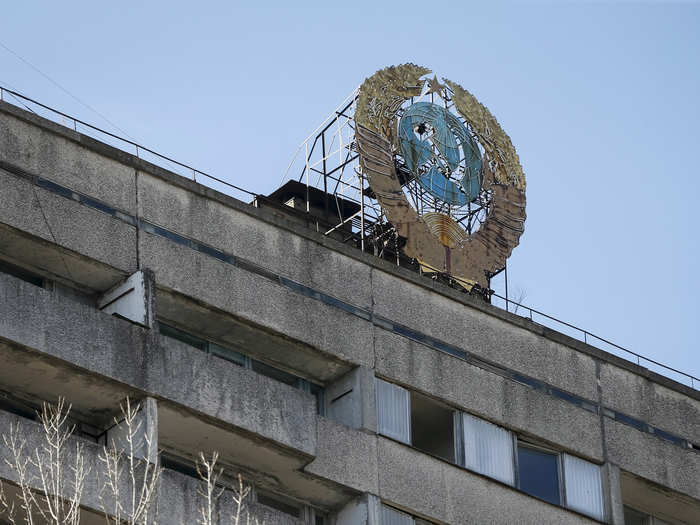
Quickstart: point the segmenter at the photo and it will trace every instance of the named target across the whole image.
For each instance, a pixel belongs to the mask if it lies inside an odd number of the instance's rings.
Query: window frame
[[[564,473],[562,457],[562,451],[551,448],[521,437],[513,433],[514,446],[513,451],[513,457],[515,472],[515,483],[514,488],[530,496],[554,505],[566,508],[573,511],[567,506]],[[557,469],[557,479],[559,502],[554,503],[527,492],[521,488],[519,457],[519,447],[528,448],[546,454],[555,456]]]
[[[605,519],[609,516],[610,510],[605,494],[605,484],[602,472],[600,474],[600,484],[598,488],[601,500],[602,518],[593,513],[571,507],[567,499],[566,471],[564,461],[565,454],[601,469],[601,465],[574,454],[569,454],[563,450],[544,444],[535,438],[520,435],[516,432],[500,424],[494,423],[482,417],[444,403],[435,402],[450,408],[453,413],[454,461],[449,461],[443,457],[417,447],[413,443],[414,428],[412,424],[411,397],[414,393],[429,397],[421,393],[375,375],[375,385],[380,381],[387,384],[405,391],[408,397],[408,406],[407,421],[409,440],[407,441],[381,431],[379,423],[379,393],[378,388],[376,393],[377,411],[377,434],[404,444],[420,452],[511,487],[522,493],[538,499],[542,501],[597,520]],[[510,449],[513,472],[513,483],[497,478],[466,465],[464,422],[465,415],[497,427],[510,434],[512,442]],[[550,501],[526,491],[522,488],[519,457],[519,451],[520,447],[531,449],[538,452],[554,456],[556,467],[558,503]]]

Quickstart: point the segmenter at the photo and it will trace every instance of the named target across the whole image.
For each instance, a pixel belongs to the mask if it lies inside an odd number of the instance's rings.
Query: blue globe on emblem
[[[409,107],[400,120],[398,134],[400,151],[408,168],[415,177],[420,186],[437,199],[453,206],[463,206],[478,199],[482,184],[482,156],[476,142],[459,119],[445,108],[433,103],[425,102],[417,102]],[[460,167],[460,149],[464,160],[464,173],[455,177],[459,179],[459,184],[450,178]],[[420,138],[427,130],[427,125],[432,128],[433,134],[424,138]]]

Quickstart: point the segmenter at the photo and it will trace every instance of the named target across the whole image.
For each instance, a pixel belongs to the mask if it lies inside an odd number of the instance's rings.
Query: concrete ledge
[[[372,325],[363,320],[313,299],[302,296],[280,286],[272,281],[227,264],[154,235],[146,234],[141,237],[140,250],[142,263],[154,271],[157,285],[190,297],[253,323],[261,325],[290,339],[295,339],[348,362],[371,366],[373,359]]]
[[[136,271],[136,229],[103,213],[83,206],[0,170],[0,186],[4,189],[0,195],[0,222],[24,232],[115,268],[127,273]],[[66,278],[76,281],[69,268],[63,267],[63,273]]]
[[[186,406],[202,414],[262,436],[305,457],[314,456],[316,445],[316,400],[312,395],[204,353],[123,320],[101,313],[95,309],[0,273],[0,339],[10,344],[4,346],[5,363],[0,373],[0,382],[17,390],[49,395],[53,392],[73,392],[81,410],[98,418],[105,406],[111,407],[126,395],[140,397],[147,394],[178,405]],[[35,382],[39,367],[44,381]],[[60,370],[72,369],[70,375]]]
[[[700,501],[700,454],[690,449],[684,450],[652,435],[639,432],[627,426],[605,418],[604,422],[608,460],[612,463],[617,464],[623,470],[629,472]]]
[[[638,418],[666,431],[681,435],[693,443],[700,444],[700,401],[663,386],[642,376],[630,372],[603,362],[601,366],[600,381],[602,392],[602,402],[607,407],[618,410],[634,417]]]

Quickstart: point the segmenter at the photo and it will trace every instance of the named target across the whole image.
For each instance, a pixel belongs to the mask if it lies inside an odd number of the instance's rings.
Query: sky
[[[698,219],[700,131],[700,3],[642,2],[364,2],[205,2],[153,1],[149,2],[27,1],[3,5],[0,21],[0,42],[27,62],[0,47],[0,84],[93,124],[129,137],[159,152],[262,195],[274,191],[299,144],[362,80],[385,66],[413,61],[461,84],[491,110],[513,142],[527,178],[527,220],[521,241],[508,262],[509,293],[524,303],[658,361],[700,377],[698,334],[700,306]],[[503,278],[495,278],[491,286],[502,295]]]

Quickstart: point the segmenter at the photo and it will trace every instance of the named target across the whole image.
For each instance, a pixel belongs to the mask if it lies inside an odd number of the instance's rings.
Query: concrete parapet
[[[343,485],[360,492],[378,493],[377,480],[377,435],[350,428],[322,417],[318,419],[318,446],[315,459],[305,467],[305,471]]]
[[[631,427],[606,418],[604,422],[608,460],[624,470],[700,501],[700,453],[694,450],[681,448],[651,434],[641,432]]]
[[[332,383],[326,386],[325,393],[326,415],[331,419],[353,428],[376,432],[377,428],[375,381],[375,375],[372,369],[365,367],[357,367]]]

